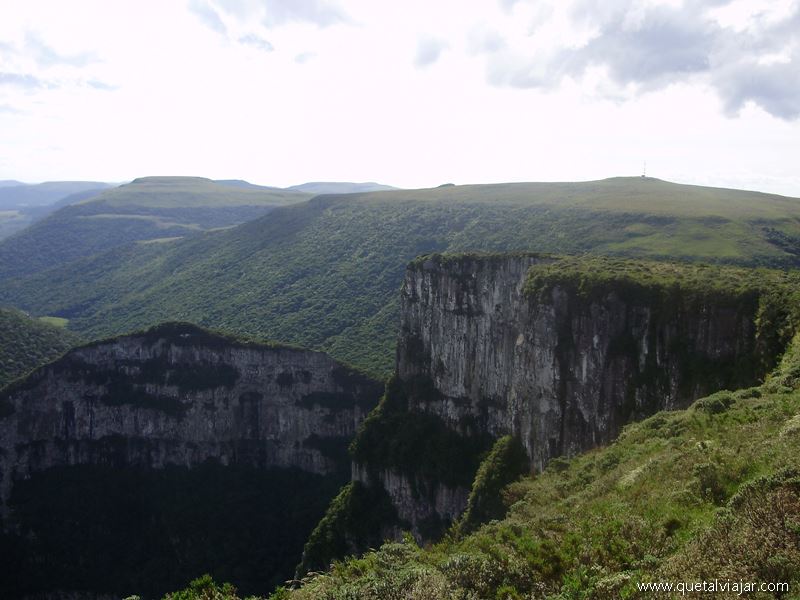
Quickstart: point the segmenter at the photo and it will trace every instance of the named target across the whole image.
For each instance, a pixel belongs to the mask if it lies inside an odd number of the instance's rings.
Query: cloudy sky
[[[435,0],[70,0],[4,0],[0,6],[0,179],[35,181],[69,179],[120,181],[151,174],[190,174],[284,186],[311,180],[379,181],[404,187],[424,187],[445,183],[578,180],[640,174],[646,160],[648,175],[675,181],[755,189],[800,196],[800,0]]]

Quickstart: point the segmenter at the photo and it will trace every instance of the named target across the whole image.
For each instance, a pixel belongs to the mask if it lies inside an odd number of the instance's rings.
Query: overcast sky
[[[652,0],[330,0],[4,0],[0,5],[0,179],[31,181],[74,179],[121,181],[144,175],[175,174],[247,179],[255,183],[284,186],[312,180],[375,181],[406,187],[424,187],[447,183],[579,180],[640,174],[646,160],[648,175],[674,181],[754,189],[800,196],[800,1]]]

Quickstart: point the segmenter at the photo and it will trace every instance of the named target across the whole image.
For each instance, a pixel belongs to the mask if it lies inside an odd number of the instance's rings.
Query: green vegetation
[[[569,459],[554,460],[544,473],[510,484],[501,493],[506,517],[487,523],[466,536],[457,526],[441,543],[421,549],[410,538],[335,564],[328,572],[307,576],[300,590],[277,592],[274,599],[320,600],[352,598],[381,600],[388,598],[429,600],[475,598],[504,600],[530,598],[559,600],[651,597],[637,590],[637,583],[657,581],[688,582],[706,579],[790,583],[794,598],[800,585],[800,364],[800,336],[771,377],[762,387],[718,394],[682,411],[659,413],[642,422],[629,425],[612,445]],[[472,496],[480,489],[495,495],[498,489],[478,477]],[[751,598],[773,598],[781,595],[753,593]]]
[[[11,500],[18,532],[0,535],[0,556],[4,571],[15,576],[0,578],[0,597],[13,598],[59,589],[88,590],[121,598],[133,593],[154,599],[207,571],[218,580],[234,581],[245,594],[272,589],[291,578],[304,541],[322,517],[328,503],[343,482],[342,476],[324,477],[297,470],[267,470],[209,463],[193,469],[171,466],[160,470],[113,466],[83,466],[49,469],[15,485]],[[231,588],[211,589],[207,583],[199,583],[172,599],[225,599]]]
[[[351,446],[351,455],[355,461],[373,470],[392,469],[408,476],[417,493],[424,493],[429,484],[440,483],[453,487],[470,485],[483,455],[491,445],[491,439],[480,431],[469,427],[469,423],[464,424],[465,433],[459,433],[450,428],[437,416],[420,411],[410,412],[408,406],[408,396],[423,399],[432,387],[424,382],[403,383],[395,375],[387,383],[386,392],[379,404],[363,422]]]
[[[53,255],[21,243],[15,257],[2,258],[2,264],[21,265],[2,277],[0,300],[33,312],[70,318],[70,327],[90,337],[106,336],[168,320],[180,319],[325,350],[333,356],[385,378],[392,370],[398,315],[398,293],[406,264],[416,256],[433,252],[534,250],[568,254],[594,253],[651,258],[780,267],[800,264],[800,200],[733,190],[678,185],[652,179],[622,178],[583,183],[452,186],[423,190],[395,190],[344,196],[322,196],[300,204],[276,209],[262,218],[230,229],[166,243],[120,247],[102,255],[73,261],[101,249],[72,251],[83,242],[49,232],[59,246],[58,267],[35,274],[54,265]],[[140,220],[130,220],[129,228],[146,227],[147,235],[131,234],[130,239],[186,236],[186,230],[158,229]],[[198,223],[194,212],[183,220],[149,207],[147,214],[182,223]],[[101,227],[100,219],[82,219],[86,227]],[[36,266],[19,256],[38,255]],[[90,202],[73,208],[81,211],[94,204]],[[114,213],[107,207],[97,212]]]
[[[20,231],[59,208],[94,196],[113,186],[109,184],[97,182],[50,182],[32,185],[13,181],[6,185],[0,186],[0,240]]]
[[[47,324],[60,328],[65,328],[68,326],[69,320],[64,318],[59,317],[47,316],[43,316],[38,318],[38,320]]]
[[[547,294],[557,285],[571,289],[577,296],[589,299],[601,297],[613,293],[628,301],[642,299],[651,304],[675,300],[675,295],[680,292],[687,299],[705,302],[713,300],[716,305],[738,304],[744,301],[752,301],[762,294],[784,295],[795,291],[800,283],[800,274],[796,271],[743,268],[715,265],[627,259],[585,255],[578,257],[553,257],[553,261],[535,266],[530,270],[525,290],[528,294],[536,296]]]
[[[10,309],[0,309],[0,388],[17,378],[21,377],[37,367],[58,357],[71,348],[81,343],[79,336],[53,324],[30,318],[23,313]]]
[[[0,243],[0,280],[34,274],[136,242],[150,239],[179,238],[198,234],[205,230],[235,225],[263,215],[274,207],[309,199],[309,194],[254,186],[245,188],[218,184],[208,179],[192,177],[149,177],[138,179],[129,184],[106,190],[85,200],[64,207]]]
[[[209,574],[205,574],[191,582],[185,590],[168,594],[164,598],[164,600],[238,600],[237,589],[229,583],[218,585]],[[141,600],[138,596],[126,598],[125,600]],[[248,600],[256,600],[255,596],[251,596]]]
[[[136,206],[154,208],[212,208],[265,205],[270,206],[288,205],[310,197],[308,193],[258,186],[234,186],[200,177],[156,176],[138,178],[128,184],[107,191],[98,199],[106,206],[119,207]]]
[[[324,516],[314,529],[304,548],[302,561],[297,568],[297,573],[301,575],[314,571],[327,569],[335,558],[360,552],[364,549],[378,547],[383,540],[383,529],[398,523],[396,512],[385,490],[379,486],[366,486],[357,481],[347,484],[331,502]]]
[[[529,461],[527,454],[519,439],[512,436],[503,436],[496,441],[489,454],[479,467],[472,486],[466,509],[456,528],[460,535],[469,533],[480,525],[489,521],[504,518],[507,508],[500,493],[507,486],[530,472]]]

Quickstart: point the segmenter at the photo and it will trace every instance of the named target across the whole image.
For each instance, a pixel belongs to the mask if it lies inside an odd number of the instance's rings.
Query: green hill
[[[26,229],[0,243],[0,280],[34,273],[64,265],[74,260],[93,255],[137,241],[155,240],[166,241],[193,235],[211,229],[232,226],[262,216],[275,207],[308,199],[308,194],[263,188],[243,188],[220,184],[200,177],[146,177],[104,192],[87,200],[64,207]]]
[[[51,182],[39,184],[25,184],[11,180],[0,182],[0,240],[8,237],[63,206],[89,198],[109,188],[111,184],[96,182]]]
[[[33,319],[16,310],[0,308],[0,387],[57,357],[81,342],[80,336],[43,320]]]
[[[397,292],[407,263],[417,255],[435,252],[531,250],[567,254],[597,253],[623,256],[780,267],[800,266],[800,199],[743,191],[682,185],[637,177],[578,183],[527,183],[460,186],[316,197],[309,201],[276,209],[263,217],[231,229],[192,237],[173,243],[119,247],[106,254],[73,262],[61,261],[59,268],[31,275],[53,261],[31,246],[24,251],[37,261],[37,268],[12,268],[2,254],[9,246],[0,245],[0,300],[37,314],[59,315],[70,319],[70,327],[88,336],[105,336],[170,320],[185,320],[325,350],[335,357],[383,376],[391,371],[398,320]],[[161,236],[180,234],[167,228]]]
[[[228,182],[217,182],[200,177],[155,176],[135,179],[131,183],[108,191],[95,200],[107,207],[124,207],[131,206],[161,208],[175,208],[261,206],[277,206],[289,204],[308,198],[309,194],[300,193],[281,189],[247,185],[232,185]]]

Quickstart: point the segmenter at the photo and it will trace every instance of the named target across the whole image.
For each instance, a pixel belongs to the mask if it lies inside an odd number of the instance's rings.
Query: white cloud
[[[190,10],[207,26],[212,30],[223,35],[227,34],[227,28],[220,15],[208,0],[190,0],[188,5]]]
[[[101,179],[117,181],[150,174],[195,174],[218,178],[244,178],[263,184],[288,185],[309,180],[375,180],[408,187],[435,185],[446,181],[577,180],[638,173],[645,159],[653,176],[690,182],[759,188],[800,196],[794,156],[800,155],[796,78],[795,1],[718,3],[704,18],[687,24],[678,18],[688,5],[680,2],[610,0],[602,3],[477,0],[473,2],[409,0],[392,4],[363,0],[329,2],[256,0],[166,0],[160,3],[40,0],[7,6],[0,24],[0,179]],[[25,42],[33,31],[41,49]],[[64,60],[46,60],[48,48]],[[683,40],[679,48],[669,47],[668,40]]]
[[[448,46],[447,42],[443,40],[428,36],[424,36],[419,38],[417,45],[416,53],[414,59],[415,66],[422,68],[432,65],[438,60],[441,54]]]

